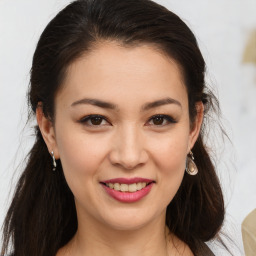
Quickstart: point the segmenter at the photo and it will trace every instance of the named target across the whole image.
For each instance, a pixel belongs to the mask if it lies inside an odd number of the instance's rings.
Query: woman
[[[29,155],[27,165],[20,179],[5,221],[2,255],[7,253],[8,244],[13,243],[13,255],[59,256],[100,255],[213,255],[204,242],[217,238],[224,219],[224,206],[221,188],[213,165],[204,143],[204,125],[207,112],[213,107],[212,97],[205,86],[205,63],[192,32],[178,16],[161,6],[149,0],[78,0],[67,6],[49,23],[40,38],[33,58],[29,99],[32,112],[37,118],[36,141]]]

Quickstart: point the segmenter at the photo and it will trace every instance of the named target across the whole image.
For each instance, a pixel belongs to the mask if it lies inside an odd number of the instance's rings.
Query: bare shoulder
[[[194,256],[194,255],[190,248],[186,243],[181,240],[176,236],[173,234],[169,234],[168,237],[168,250],[170,255],[179,256]]]

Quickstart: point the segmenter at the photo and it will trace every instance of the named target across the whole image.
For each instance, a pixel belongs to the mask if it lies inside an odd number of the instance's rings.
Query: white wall
[[[256,66],[252,64],[241,64],[242,57],[246,42],[252,29],[256,27],[256,0],[217,0],[213,1],[197,0],[190,1],[182,0],[158,0],[157,2],[163,4],[183,18],[196,34],[208,67],[208,82],[217,88],[222,109],[225,118],[224,123],[233,144],[227,143],[224,148],[220,139],[217,150],[220,155],[218,159],[219,173],[224,189],[227,211],[226,229],[233,240],[242,248],[240,226],[243,219],[248,213],[256,207],[256,88]],[[29,149],[33,140],[31,136],[34,130],[27,128],[23,130],[26,120],[26,103],[25,96],[28,85],[32,56],[38,37],[51,18],[69,1],[65,0],[12,0],[0,0],[0,225],[2,222],[7,209],[7,205],[10,200],[9,195],[10,188],[14,186],[11,181],[15,169]],[[237,250],[235,255],[241,255]]]

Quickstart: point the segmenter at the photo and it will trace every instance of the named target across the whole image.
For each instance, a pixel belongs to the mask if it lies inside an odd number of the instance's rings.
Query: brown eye
[[[164,121],[164,118],[162,117],[156,116],[158,117],[155,117],[151,120],[153,120],[153,124],[156,125],[162,125]]]
[[[150,125],[157,126],[163,126],[173,123],[177,123],[177,121],[170,116],[168,115],[156,115],[152,117],[151,118],[149,121]]]
[[[91,124],[94,125],[100,125],[102,121],[102,118],[100,117],[93,117],[89,120],[91,120]]]
[[[88,116],[87,116],[81,119],[80,122],[81,123],[87,126],[101,126],[109,124],[108,122],[103,116],[99,115],[90,115]]]

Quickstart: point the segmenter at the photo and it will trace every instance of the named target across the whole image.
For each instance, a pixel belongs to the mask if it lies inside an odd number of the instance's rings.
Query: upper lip
[[[117,178],[101,181],[101,183],[114,183],[127,184],[140,183],[144,182],[149,183],[154,182],[154,180],[145,178],[137,177],[133,177],[135,178]]]

